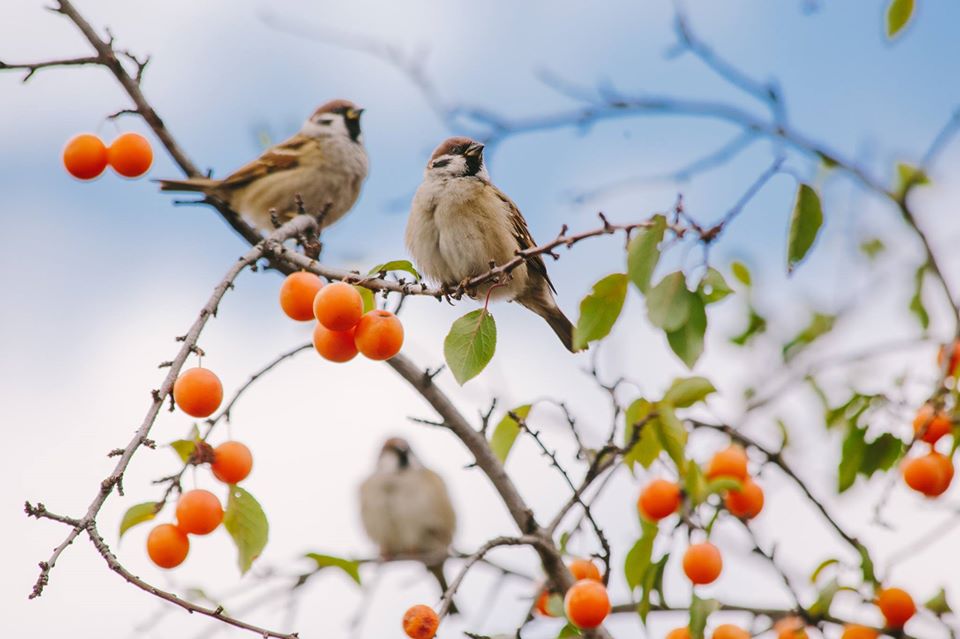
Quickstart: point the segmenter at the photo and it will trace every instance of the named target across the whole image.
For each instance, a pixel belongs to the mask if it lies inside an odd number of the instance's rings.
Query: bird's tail
[[[553,298],[549,293],[532,298],[525,297],[517,300],[521,304],[547,321],[547,322],[569,352],[577,352],[573,345],[573,325],[560,309]]]
[[[214,189],[218,184],[219,180],[208,178],[189,178],[181,180],[167,179],[156,180],[160,185],[161,191],[198,192],[208,193]]]
[[[435,577],[439,584],[441,589],[441,596],[445,595],[449,587],[446,580],[443,570],[443,564],[442,563],[431,566],[427,566],[428,571]],[[449,610],[449,614],[459,614],[459,611],[455,603],[455,600],[451,599]]]

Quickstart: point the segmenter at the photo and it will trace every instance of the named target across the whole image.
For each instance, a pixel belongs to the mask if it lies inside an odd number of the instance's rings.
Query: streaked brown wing
[[[309,137],[296,135],[284,142],[270,148],[257,159],[243,166],[225,178],[221,183],[221,187],[236,187],[275,172],[292,168],[298,165],[302,150],[304,146],[313,142]]]
[[[526,222],[517,206],[507,195],[491,184],[491,186],[499,199],[505,203],[510,209],[509,213],[515,237],[521,250],[527,249],[536,246],[536,242],[532,237]],[[527,265],[544,278],[552,291],[556,294],[556,290],[550,279],[544,262],[541,256],[537,255],[527,260]]]

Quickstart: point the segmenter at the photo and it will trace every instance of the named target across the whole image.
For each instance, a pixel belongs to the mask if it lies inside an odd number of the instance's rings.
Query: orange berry
[[[714,629],[712,635],[712,639],[750,639],[751,636],[749,632],[733,624],[722,624]]]
[[[363,315],[363,299],[354,286],[343,282],[335,282],[324,287],[316,294],[312,304],[313,314],[320,323],[330,330],[343,331],[355,327]]]
[[[384,310],[372,310],[363,315],[356,328],[355,339],[356,346],[360,353],[372,360],[387,360],[396,355],[402,347],[404,334],[403,327],[399,319],[391,312]]]
[[[941,437],[950,433],[952,429],[952,422],[950,416],[945,412],[941,411],[935,413],[933,407],[926,403],[918,412],[913,422],[913,427],[915,436],[920,437],[923,441],[934,445]],[[924,434],[920,436],[921,430]]]
[[[746,453],[742,447],[738,445],[732,445],[716,453],[710,461],[706,470],[705,474],[708,479],[715,479],[721,477],[730,477],[741,481],[745,481],[748,475],[747,465],[748,461]]]
[[[698,585],[709,584],[716,580],[722,571],[722,557],[717,547],[708,542],[690,545],[684,555],[682,564],[684,572],[693,584]]]
[[[170,569],[177,566],[183,562],[189,551],[189,540],[186,533],[173,524],[162,524],[153,528],[147,538],[147,551],[150,558],[158,567]]]
[[[808,635],[805,629],[805,624],[801,618],[794,616],[788,616],[780,619],[774,624],[773,629],[778,639],[808,639]]]
[[[214,448],[214,458],[211,464],[211,470],[217,479],[228,484],[235,484],[246,478],[251,471],[253,463],[252,454],[248,447],[238,441],[228,441]]]
[[[76,178],[83,180],[90,180],[100,175],[108,164],[108,150],[98,136],[90,134],[80,134],[68,141],[63,152],[63,162],[67,171]]]
[[[183,532],[200,535],[208,534],[217,528],[223,520],[224,513],[219,500],[213,493],[202,489],[196,489],[184,493],[178,501],[176,508],[176,515],[179,527]]]
[[[414,605],[405,612],[402,622],[403,629],[407,636],[413,639],[432,639],[436,634],[439,624],[439,618],[436,612],[431,608],[425,605]]]
[[[296,272],[287,276],[281,286],[279,296],[280,305],[284,313],[293,320],[300,321],[314,320],[313,302],[316,296],[323,286],[321,279],[312,273],[306,272]]]
[[[223,394],[222,384],[217,376],[208,369],[197,367],[182,372],[174,384],[173,393],[175,402],[184,412],[193,417],[204,418],[215,412],[222,402]]]
[[[589,579],[584,579],[576,582],[567,592],[564,599],[564,611],[569,621],[579,628],[594,628],[600,625],[611,611],[611,604],[605,587],[602,583]]]
[[[879,633],[875,630],[871,628],[854,624],[849,624],[844,627],[841,639],[877,639]]]
[[[900,588],[887,588],[881,590],[877,595],[876,603],[884,617],[888,628],[902,628],[905,624],[916,612],[916,606],[910,594]]]
[[[904,480],[910,488],[929,497],[938,496],[947,490],[952,480],[954,470],[951,460],[937,451],[932,451],[926,455],[910,459],[903,463],[902,470]]]
[[[536,602],[535,607],[536,611],[543,616],[551,617],[555,616],[549,611],[549,601],[551,594],[548,590],[543,590],[540,594]]]
[[[602,582],[602,577],[599,569],[592,561],[585,559],[576,559],[569,564],[569,569],[575,580],[589,579],[595,581]]]
[[[943,475],[943,480],[941,485],[938,489],[934,496],[939,495],[946,491],[949,487],[953,479],[955,470],[951,458],[936,451],[931,451],[930,455],[933,459],[941,468]]]
[[[960,339],[949,347],[945,345],[941,346],[938,353],[937,362],[942,369],[944,365],[944,360],[948,347],[951,351],[950,354],[949,363],[947,366],[947,376],[954,377],[960,375]]]
[[[725,497],[724,502],[727,509],[730,513],[737,517],[748,519],[755,517],[761,512],[764,504],[764,494],[760,486],[748,477],[743,483],[740,491],[730,490]]]
[[[313,334],[313,344],[318,353],[327,360],[340,363],[348,361],[354,358],[358,352],[355,340],[355,329],[352,328],[344,331],[336,331],[330,330],[318,322],[315,326]]]
[[[651,521],[658,521],[676,512],[680,505],[681,493],[679,486],[675,483],[658,478],[649,482],[640,493],[637,506],[641,514]]]
[[[149,141],[144,137],[136,133],[124,133],[115,139],[111,144],[108,150],[108,161],[112,168],[120,175],[131,178],[139,177],[147,172],[152,164],[153,154]]]
[[[690,632],[688,626],[682,626],[684,627],[679,627],[672,630],[666,635],[664,639],[690,639]]]

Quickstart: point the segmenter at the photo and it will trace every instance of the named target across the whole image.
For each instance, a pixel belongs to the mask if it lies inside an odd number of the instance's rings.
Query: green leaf
[[[656,417],[643,422],[653,409],[653,405],[647,400],[640,398],[631,403],[625,412],[624,447],[629,446],[633,440],[635,430],[639,424],[644,423],[640,431],[639,438],[623,458],[623,462],[632,470],[637,463],[641,464],[644,468],[648,468],[658,456],[662,449],[654,424]]]
[[[520,425],[512,415],[513,413],[522,420],[525,420],[529,414],[531,407],[530,403],[515,408],[507,413],[499,422],[495,428],[490,441],[490,446],[493,452],[501,462],[505,462],[520,431]]]
[[[931,611],[936,615],[940,616],[952,613],[952,610],[947,601],[945,590],[941,587],[937,594],[926,602],[924,603],[924,607]]]
[[[914,293],[909,302],[909,309],[917,318],[924,332],[928,329],[930,321],[929,315],[924,304],[922,293],[925,275],[928,268],[928,263],[925,263],[919,267],[915,273],[914,280]]]
[[[883,433],[874,440],[866,444],[863,458],[859,472],[868,478],[877,472],[890,470],[900,459],[905,452],[905,443],[891,433]]]
[[[882,240],[878,238],[871,238],[861,242],[859,246],[860,250],[870,259],[872,260],[879,256],[886,248],[886,247]]]
[[[681,474],[686,471],[686,461],[684,453],[687,437],[687,432],[682,423],[674,413],[672,407],[663,406],[658,403],[655,407],[659,417],[653,424],[662,447],[674,462]]]
[[[593,287],[591,293],[584,297],[580,304],[580,315],[574,333],[574,349],[579,350],[585,348],[589,342],[601,339],[608,335],[621,312],[626,295],[628,280],[626,274],[610,274],[598,281]]]
[[[684,273],[677,271],[667,275],[654,287],[647,293],[647,304],[648,316],[652,324],[668,332],[680,329],[687,322],[693,300],[703,303],[698,296],[688,290]]]
[[[838,492],[842,493],[852,486],[864,458],[866,429],[854,426],[849,429],[843,442],[840,462],[838,470]]]
[[[695,463],[687,464],[686,472],[684,478],[684,489],[694,506],[701,504],[707,498],[706,482],[703,474],[700,469],[699,465]]]
[[[817,598],[814,603],[810,606],[809,611],[811,615],[820,616],[828,615],[834,598],[841,588],[839,583],[834,577],[822,588],[818,592]]]
[[[691,639],[703,639],[705,626],[709,615],[719,609],[719,604],[716,600],[699,598],[696,594],[693,594],[690,606],[690,616],[689,627]]]
[[[897,163],[897,183],[894,192],[898,198],[903,198],[906,193],[915,186],[926,185],[930,184],[929,178],[924,171],[914,166],[904,163]]]
[[[752,278],[748,267],[743,262],[737,261],[731,262],[731,271],[735,278],[748,288],[752,285]]]
[[[582,635],[579,629],[571,623],[567,623],[559,632],[556,639],[569,639],[574,637],[578,637],[582,636]],[[555,616],[564,616],[561,609],[561,614]]]
[[[753,306],[749,306],[748,311],[748,325],[741,334],[740,334],[729,339],[732,343],[740,346],[744,346],[754,337],[765,332],[767,325],[765,318],[759,315]]]
[[[458,383],[462,385],[480,373],[487,366],[495,352],[497,335],[494,317],[485,309],[478,309],[458,318],[453,324],[444,342],[444,354],[446,362]]]
[[[838,491],[843,492],[853,485],[857,475],[862,475],[868,478],[877,472],[889,470],[901,458],[905,451],[904,443],[900,439],[889,433],[883,433],[871,442],[866,441],[867,430],[856,425],[855,421],[861,413],[857,413],[848,426],[848,431],[843,443],[838,476]]]
[[[260,555],[268,540],[269,526],[267,519],[261,506],[253,496],[241,487],[235,485],[231,485],[226,509],[224,514],[223,523],[238,549],[238,563],[241,573],[246,573],[250,568],[254,560]]]
[[[703,351],[707,320],[704,304],[700,297],[693,295],[691,301],[688,319],[682,327],[675,331],[667,332],[667,340],[672,350],[685,364],[689,368],[693,368]]]
[[[642,530],[641,536],[635,543],[625,558],[624,572],[628,586],[631,592],[641,585],[644,576],[651,563],[651,559],[654,542],[659,530],[657,523],[641,520]]]
[[[640,600],[638,604],[638,612],[644,624],[651,608],[650,603],[650,596],[653,591],[657,591],[659,595],[661,604],[665,601],[663,593],[663,575],[665,566],[670,555],[667,554],[656,562],[652,563],[647,569],[641,584],[641,589]]]
[[[872,560],[866,547],[859,543],[857,545],[857,549],[861,557],[861,571],[865,583],[879,584],[875,572],[873,560]]]
[[[801,183],[798,188],[790,225],[788,237],[788,247],[787,270],[790,274],[794,269],[806,256],[813,244],[822,225],[823,215],[819,196],[811,186]]]
[[[837,317],[833,315],[815,312],[807,326],[803,329],[793,338],[783,346],[782,353],[785,362],[789,361],[804,348],[814,342],[818,338],[831,331],[835,324]]]
[[[707,378],[700,376],[675,379],[663,397],[662,402],[677,407],[688,407],[703,400],[717,390]]]
[[[894,38],[906,25],[912,17],[914,10],[914,0],[891,0],[886,12],[886,32],[888,39]]]
[[[810,577],[811,583],[815,583],[820,575],[824,570],[830,566],[840,564],[839,560],[835,558],[829,558],[820,563],[817,567],[812,573]]]
[[[368,274],[372,275],[382,273],[393,271],[404,271],[414,276],[418,280],[423,278],[410,261],[406,260],[394,260],[379,264],[371,269]]]
[[[627,270],[630,279],[641,292],[646,294],[650,287],[650,282],[660,257],[659,244],[663,238],[666,227],[666,218],[662,215],[656,215],[650,220],[651,226],[639,229],[628,245]]]
[[[786,424],[783,420],[778,418],[776,420],[776,424],[780,433],[781,437],[781,442],[779,447],[780,451],[787,447],[790,441],[789,430]]]
[[[704,499],[708,496],[714,494],[720,494],[731,490],[738,491],[742,489],[742,482],[734,478],[728,477],[720,477],[706,482],[704,489]],[[695,467],[695,464],[690,465]]]
[[[555,593],[551,593],[548,597],[546,608],[551,615],[555,617],[561,618],[565,616],[563,597],[559,594]]]
[[[178,456],[183,463],[187,463],[188,462],[196,447],[196,442],[193,440],[182,439],[173,441],[169,445]]]
[[[363,312],[365,313],[376,308],[375,296],[372,290],[362,286],[353,285],[354,287],[360,294],[363,301]]]
[[[733,293],[733,289],[727,284],[722,274],[717,270],[709,266],[699,284],[697,292],[705,304],[709,304],[721,301],[729,295]]]
[[[134,505],[127,509],[121,520],[119,531],[119,537],[121,538],[127,530],[138,524],[154,519],[159,510],[164,504],[156,502],[146,502]]]
[[[359,563],[355,561],[329,555],[317,553],[307,553],[306,557],[315,561],[318,569],[330,567],[338,568],[345,573],[359,585],[361,585],[361,578],[359,572]]]

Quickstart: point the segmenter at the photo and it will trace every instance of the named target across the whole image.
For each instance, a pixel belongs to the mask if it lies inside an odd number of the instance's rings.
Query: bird
[[[491,263],[501,265],[514,258],[517,251],[536,246],[526,221],[515,203],[492,183],[483,158],[484,145],[467,137],[451,137],[442,142],[434,151],[425,169],[423,179],[414,196],[405,232],[406,246],[421,273],[449,290],[463,285],[470,279],[489,271]],[[469,292],[472,296],[486,295],[487,299],[507,299],[518,303],[545,319],[567,349],[573,353],[573,325],[557,305],[554,295],[556,290],[548,275],[543,259],[537,254],[513,269],[503,281],[482,285]]]
[[[162,191],[198,192],[225,204],[262,230],[273,230],[272,210],[283,223],[295,216],[299,209],[294,196],[300,195],[307,211],[325,211],[321,223],[325,228],[343,217],[355,204],[368,171],[368,157],[363,145],[359,119],[364,110],[348,100],[337,99],[321,104],[305,122],[298,133],[286,140],[267,149],[256,159],[222,179],[203,177],[158,180]]]
[[[414,453],[406,440],[394,436],[384,442],[373,473],[361,484],[359,492],[361,519],[366,533],[379,547],[380,555],[386,559],[407,555],[421,556],[428,570],[437,580],[444,595],[449,588],[442,569],[456,530],[456,515],[444,481],[438,474],[424,466]],[[451,605],[451,612],[456,613],[456,605]]]

